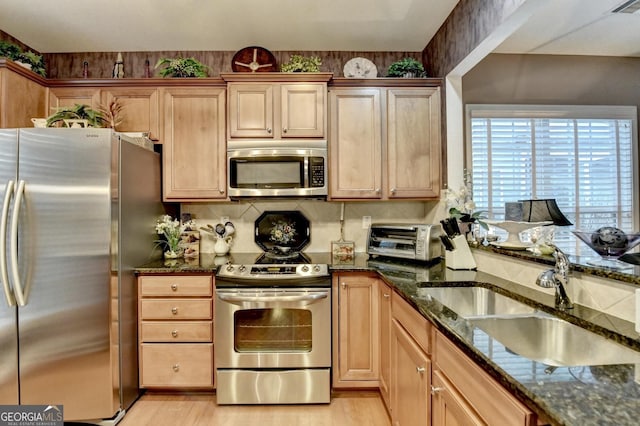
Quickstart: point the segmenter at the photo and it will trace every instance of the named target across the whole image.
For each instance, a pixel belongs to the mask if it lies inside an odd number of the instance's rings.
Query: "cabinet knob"
[[[396,192],[396,188],[392,188],[391,191],[392,194],[395,194]]]
[[[375,191],[375,193],[380,193],[381,191],[381,189],[380,188],[376,188]]]
[[[178,372],[180,368],[179,364],[174,364],[172,367],[172,368],[174,372]]]
[[[431,386],[431,391],[430,391],[432,395],[434,395],[441,392],[445,390],[443,387],[436,387],[432,385]]]
[[[219,193],[222,194],[226,193],[225,192],[225,190],[223,189],[219,189]]]
[[[171,333],[171,334],[174,338],[178,337],[178,330],[173,330]]]
[[[345,282],[342,282],[341,285],[343,289],[346,289],[347,285]]]
[[[287,128],[283,128],[282,131],[283,133],[287,133]]]
[[[178,313],[178,307],[173,307],[171,310],[172,314],[175,315]]]
[[[423,374],[425,372],[425,368],[423,367],[417,366],[416,369],[417,372],[421,374]]]
[[[272,133],[272,129],[270,128],[265,129],[267,130],[267,133],[271,134]]]
[[[178,285],[174,283],[175,284],[171,284],[171,290],[175,292],[176,290],[177,292],[178,286]]]
[[[390,294],[384,293],[383,294],[384,299],[385,298],[389,298],[390,296]]]

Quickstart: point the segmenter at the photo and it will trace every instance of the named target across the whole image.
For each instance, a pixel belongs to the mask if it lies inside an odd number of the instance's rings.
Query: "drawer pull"
[[[173,307],[171,310],[171,311],[173,315],[177,315],[178,313],[178,307]]]
[[[173,330],[171,333],[171,335],[175,338],[179,337],[178,336],[178,330]]]
[[[425,371],[425,367],[418,367],[420,366],[416,367],[416,371],[421,374],[423,374]]]
[[[434,395],[435,395],[445,390],[445,388],[441,387],[436,387],[432,385],[431,388],[431,394]]]
[[[390,296],[390,294],[384,293],[383,294],[384,299],[385,298],[389,298]]]
[[[180,368],[179,364],[174,364],[172,367],[172,368],[174,372],[178,372]]]
[[[171,290],[175,292],[176,290],[177,292],[178,286],[178,285],[174,283],[175,284],[171,284]]]

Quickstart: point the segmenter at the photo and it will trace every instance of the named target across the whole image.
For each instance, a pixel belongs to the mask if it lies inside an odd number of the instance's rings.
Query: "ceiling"
[[[247,46],[259,45],[275,51],[422,51],[459,0],[197,0],[112,0],[108,2],[65,0],[1,0],[0,29],[42,53],[83,52],[216,50],[235,51]],[[495,50],[502,53],[565,54],[619,56],[640,56],[640,11],[633,14],[611,14],[612,10],[626,0],[551,0]],[[542,0],[526,0],[534,3]]]

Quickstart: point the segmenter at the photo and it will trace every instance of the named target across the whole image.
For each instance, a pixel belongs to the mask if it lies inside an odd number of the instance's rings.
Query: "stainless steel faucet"
[[[569,277],[569,261],[566,255],[557,247],[553,246],[554,250],[553,254],[556,260],[554,269],[550,269],[543,272],[539,275],[536,281],[536,284],[545,288],[551,288],[555,287],[555,307],[560,310],[572,309],[573,305],[567,294],[565,286],[568,285]]]

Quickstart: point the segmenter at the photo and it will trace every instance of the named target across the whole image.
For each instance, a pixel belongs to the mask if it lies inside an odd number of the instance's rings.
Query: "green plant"
[[[5,57],[13,61],[18,61],[31,66],[31,70],[42,76],[46,76],[45,71],[45,64],[42,56],[30,51],[24,51],[18,46],[11,42],[0,40],[0,57]]]
[[[404,77],[407,75],[412,75],[416,77],[421,77],[425,76],[425,71],[423,65],[418,60],[411,58],[407,57],[391,64],[388,70],[387,77]]]
[[[74,119],[78,119],[87,120],[89,126],[94,127],[105,127],[109,124],[103,117],[101,112],[94,110],[83,104],[75,104],[74,106],[68,107],[59,107],[55,113],[47,117],[47,127],[51,127],[58,123],[62,122],[63,120]]]
[[[281,72],[318,72],[319,68],[322,63],[321,58],[313,56],[309,57],[305,57],[301,55],[292,55],[289,62],[282,64],[280,68]]]
[[[174,59],[168,58],[160,58],[155,67],[156,69],[166,64],[166,67],[158,72],[161,77],[197,77],[202,78],[208,76],[209,67],[203,64],[194,58],[183,58],[179,57]]]

